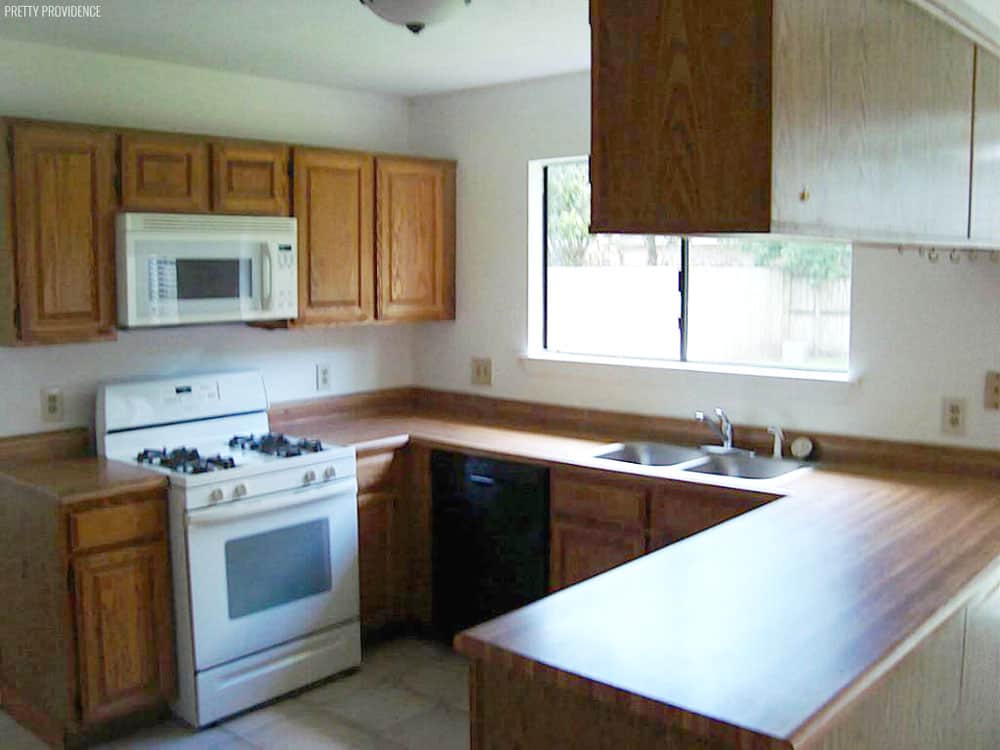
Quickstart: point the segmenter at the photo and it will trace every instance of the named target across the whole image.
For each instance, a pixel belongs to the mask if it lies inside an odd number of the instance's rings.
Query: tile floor
[[[173,720],[99,747],[103,750],[162,748],[169,750],[236,750],[243,748],[265,750],[310,750],[314,748],[353,750],[456,750],[469,747],[468,692],[468,667],[465,660],[442,645],[414,639],[401,639],[382,644],[366,653],[362,669],[195,733]],[[45,746],[0,711],[0,747],[4,750],[45,750]]]

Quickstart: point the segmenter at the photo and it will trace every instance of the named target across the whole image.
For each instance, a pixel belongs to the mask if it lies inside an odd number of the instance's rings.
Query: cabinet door
[[[663,233],[668,234],[732,231],[767,231],[770,226],[771,149],[771,0],[591,0],[592,60],[591,229],[595,232]]]
[[[209,184],[209,151],[207,143],[197,139],[166,135],[146,134],[126,134],[121,136],[121,169],[122,209],[128,211],[153,211],[202,213],[210,211]]]
[[[361,620],[362,626],[376,628],[395,620],[395,590],[394,581],[393,528],[395,512],[396,494],[389,492],[374,492],[359,495],[359,557]]]
[[[642,531],[616,532],[584,527],[562,522],[556,522],[552,524],[550,559],[550,589],[555,590],[569,586],[641,556],[645,553],[645,535]]]
[[[75,605],[77,636],[79,689],[83,724],[90,724],[121,716],[143,707],[155,705],[171,697],[175,686],[172,615],[166,542],[158,542],[103,553],[80,556],[74,559]]]
[[[375,275],[374,260],[374,159],[371,155],[316,149],[296,148],[294,154],[294,208],[298,223],[299,281],[299,324],[367,321],[374,318]]]
[[[213,210],[217,213],[285,216],[289,215],[288,194],[288,147],[280,144],[256,144],[221,142],[212,145],[213,181]]]
[[[455,237],[455,163],[412,159],[380,158],[376,162],[377,205],[377,317],[382,320],[404,321],[454,319],[455,312],[454,271]]]
[[[114,338],[114,205],[113,194],[115,138],[112,133],[91,129],[39,124],[18,124],[13,127],[14,150],[17,276],[21,339],[28,343],[57,343]]]
[[[707,487],[703,489],[678,490],[669,488],[659,488],[653,494],[650,504],[650,552],[698,533],[761,506],[775,497]]]
[[[773,215],[775,231],[877,238],[966,237],[968,228],[973,61],[973,44],[908,0],[775,0],[774,163],[774,198]]]
[[[972,197],[971,236],[972,240],[989,241],[1000,241],[1000,161],[995,157],[1000,150],[1000,59],[979,48],[977,55]]]

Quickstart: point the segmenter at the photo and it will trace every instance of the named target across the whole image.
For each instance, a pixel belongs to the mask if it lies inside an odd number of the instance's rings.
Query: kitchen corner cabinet
[[[375,318],[374,175],[374,157],[368,154],[295,147],[294,152],[294,209],[298,224],[299,280],[299,315],[296,325],[305,325],[371,321]]]
[[[974,44],[906,0],[636,0],[626,3],[592,0],[592,230],[600,232],[674,233],[773,232],[897,240],[912,238],[966,238],[968,233]]]
[[[212,206],[215,213],[229,214],[289,216],[289,149],[285,144],[271,143],[253,143],[238,141],[221,141],[212,144]]]
[[[209,145],[203,139],[181,136],[146,133],[125,133],[120,139],[121,195],[122,211],[205,213],[210,212]]]
[[[776,496],[709,486],[689,485],[679,489],[676,485],[654,488],[650,500],[649,547],[650,552],[682,540],[757,508],[773,500]]]
[[[3,231],[5,269],[14,272],[3,282],[3,313],[13,317],[3,325],[9,343],[53,344],[110,339],[114,337],[115,305],[114,276],[114,228],[115,198],[113,194],[116,138],[113,132],[95,128],[17,122],[9,125],[6,142],[13,166],[13,176],[3,175],[5,185],[13,186],[13,194],[4,202],[5,227]],[[16,236],[17,252],[12,248]]]
[[[455,191],[456,167],[454,162],[379,156],[376,160],[376,236],[377,282],[376,309],[378,319],[388,321],[449,320],[455,318]]]

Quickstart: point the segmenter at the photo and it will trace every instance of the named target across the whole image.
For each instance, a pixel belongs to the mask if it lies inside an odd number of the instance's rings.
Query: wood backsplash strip
[[[390,414],[409,414],[415,410],[420,389],[412,387],[397,388],[286,402],[273,405],[269,412],[272,429],[281,430],[288,430],[288,426],[305,420],[322,419],[334,420],[376,416]]]
[[[86,428],[72,428],[64,430],[0,438],[0,464],[7,463],[18,464],[41,460],[77,458],[93,454],[93,446],[90,430]]]

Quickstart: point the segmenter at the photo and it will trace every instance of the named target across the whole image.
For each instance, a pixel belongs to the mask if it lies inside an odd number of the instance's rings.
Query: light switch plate
[[[1000,371],[989,371],[986,376],[984,407],[988,410],[1000,410]]]
[[[471,384],[476,385],[488,386],[492,385],[492,362],[491,358],[472,358],[471,365]]]

